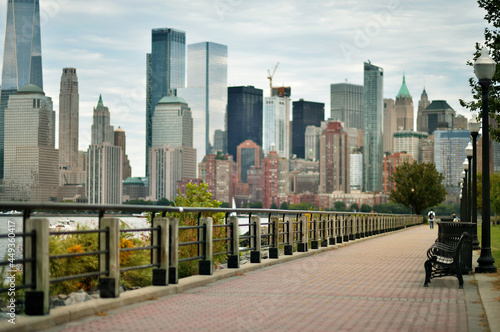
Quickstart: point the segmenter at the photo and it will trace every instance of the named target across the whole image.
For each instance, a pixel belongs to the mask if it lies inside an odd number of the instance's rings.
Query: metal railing
[[[152,269],[151,285],[164,286],[177,283],[179,278],[179,264],[198,261],[198,274],[203,275],[212,275],[214,270],[214,257],[222,257],[228,268],[239,268],[241,255],[249,251],[250,263],[261,263],[262,251],[267,251],[269,259],[276,259],[281,254],[288,255],[329,246],[400,229],[422,223],[422,217],[413,215],[397,215],[349,212],[211,208],[176,207],[141,205],[100,205],[53,203],[0,203],[0,211],[17,210],[23,212],[22,233],[0,234],[0,238],[23,238],[22,259],[0,261],[0,266],[20,266],[23,272],[23,285],[16,285],[16,289],[25,289],[26,315],[41,315],[49,313],[50,284],[90,277],[97,277],[101,298],[119,297],[120,276],[129,271],[143,269]],[[47,214],[54,211],[72,213],[93,212],[99,221],[98,229],[50,232]],[[49,254],[49,236],[74,236],[80,234],[97,234],[98,250],[54,255]],[[75,259],[86,256],[98,256],[98,270],[72,275],[50,277],[49,262]],[[128,213],[146,210],[150,215],[150,227],[135,229],[120,229],[120,221],[116,213]],[[120,267],[120,255],[131,254],[140,251],[149,252],[150,264]],[[127,248],[120,245],[120,240],[126,233],[146,232],[150,237],[144,246]],[[179,255],[183,248],[195,248],[193,255]],[[191,225],[180,225],[181,217],[190,216]],[[190,241],[180,242],[179,238],[189,234]],[[249,231],[245,234],[240,234],[240,227],[248,227]],[[248,216],[238,218],[235,213]],[[2,288],[0,292],[6,292],[10,288]],[[220,219],[220,212],[225,216]]]

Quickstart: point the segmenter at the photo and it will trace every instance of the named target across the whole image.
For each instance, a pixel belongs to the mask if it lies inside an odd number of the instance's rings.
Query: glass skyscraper
[[[263,90],[250,86],[228,87],[227,127],[227,150],[228,154],[236,158],[237,156],[237,146],[247,140],[251,140],[262,148],[263,106]]]
[[[364,125],[363,120],[363,86],[347,83],[338,83],[330,85],[331,109],[330,118],[335,121],[339,121],[343,123],[343,128],[356,128],[362,130]]]
[[[185,55],[186,51],[185,36],[185,32],[169,28],[152,29],[152,52],[147,54],[146,111],[146,176],[149,172],[149,151],[152,146],[152,122],[154,110],[160,99],[166,96],[175,95],[176,89],[185,87]]]
[[[216,131],[226,131],[225,124],[227,101],[227,59],[228,49],[226,45],[219,44],[211,42],[200,42],[202,43],[190,44],[187,48],[187,88],[177,90],[179,96],[185,98],[188,103],[192,113],[193,119],[193,129],[195,136],[193,147],[197,149],[197,160],[203,160],[204,155],[215,153],[214,149],[215,143],[215,135]]]
[[[363,98],[364,120],[364,151],[363,174],[364,178],[363,185],[363,191],[368,192],[380,192],[382,189],[383,171],[382,167],[383,163],[383,111],[384,107],[383,100],[383,69],[369,63],[364,63],[364,83]]]
[[[297,157],[302,159],[306,158],[305,145],[305,135],[306,127],[311,125],[314,126],[319,127],[325,116],[324,103],[305,101],[302,98],[298,101],[293,102],[293,111],[292,134],[292,153],[296,155]]]
[[[264,154],[267,156],[270,151],[278,151],[279,157],[289,159],[290,151],[289,142],[290,144],[290,123],[289,119],[290,109],[290,97],[282,97],[275,96],[264,98],[263,130],[263,136],[262,141]]]
[[[9,96],[15,94],[19,88],[27,84],[35,84],[43,90],[42,67],[41,46],[40,25],[39,0],[9,0],[7,3],[7,8],[5,38],[3,63],[2,80],[2,87],[0,99],[0,178],[3,178],[4,170],[4,124],[5,110],[8,104]]]

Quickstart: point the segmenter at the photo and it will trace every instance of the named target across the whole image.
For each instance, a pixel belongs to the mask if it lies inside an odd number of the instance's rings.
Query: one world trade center
[[[7,9],[4,51],[0,103],[0,179],[3,179],[4,169],[4,120],[5,110],[8,104],[9,96],[15,94],[19,88],[27,84],[34,84],[38,86],[43,90],[42,65],[40,23],[40,17],[39,0],[7,0]]]

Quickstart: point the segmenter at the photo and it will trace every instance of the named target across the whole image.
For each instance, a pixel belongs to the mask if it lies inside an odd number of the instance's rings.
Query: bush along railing
[[[25,289],[25,312],[28,316],[49,314],[51,284],[55,284],[78,280],[89,287],[93,287],[95,281],[101,298],[118,298],[125,273],[136,270],[152,271],[149,284],[155,286],[166,286],[177,283],[180,277],[193,274],[212,275],[216,265],[222,262],[227,264],[227,268],[234,269],[240,268],[241,254],[248,251],[251,264],[260,263],[265,250],[270,259],[278,259],[280,254],[289,255],[343,243],[423,223],[421,216],[314,211],[228,209],[218,208],[169,207],[126,205],[99,205],[48,203],[44,204],[19,203],[0,203],[0,210],[23,210],[23,232],[14,233],[8,228],[8,234],[0,234],[0,241],[10,241],[11,237],[21,238],[23,242],[22,259],[14,259],[14,255],[6,256],[8,260],[0,262],[0,267],[6,266],[23,272],[22,284],[14,285],[17,290]],[[49,219],[45,217],[32,217],[33,212],[47,214],[51,211],[62,211],[86,213],[92,211],[98,215],[98,229],[78,229],[74,231],[49,232]],[[123,228],[121,220],[113,214],[138,212],[138,209],[150,213],[150,227],[137,229]],[[95,236],[85,241],[92,244],[85,248],[75,240],[67,251],[49,252],[53,238],[66,239],[77,236]],[[133,234],[138,232],[150,234],[147,241],[142,241],[143,246],[136,246],[131,239]],[[72,264],[79,267],[77,273],[70,275],[59,275],[63,264]],[[133,257],[140,254],[149,256],[149,263],[142,260],[133,266]],[[13,287],[3,284],[0,293],[7,293]],[[241,227],[248,227],[248,233],[240,234]],[[234,212],[244,214],[245,217],[236,217]],[[221,212],[225,217],[220,223]],[[84,262],[90,262],[87,268]]]

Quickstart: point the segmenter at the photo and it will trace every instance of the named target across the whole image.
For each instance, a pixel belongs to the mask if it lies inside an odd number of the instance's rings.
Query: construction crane
[[[269,69],[266,71],[268,71],[268,75],[267,79],[271,80],[270,81],[270,92],[272,97],[272,87],[273,89],[272,80],[274,75],[279,64],[279,62],[275,65],[272,75]]]

